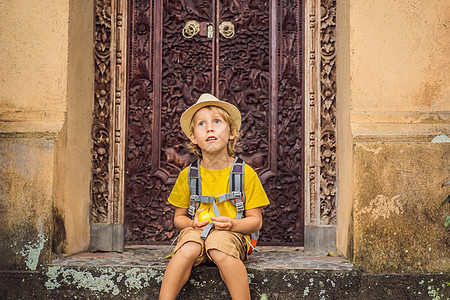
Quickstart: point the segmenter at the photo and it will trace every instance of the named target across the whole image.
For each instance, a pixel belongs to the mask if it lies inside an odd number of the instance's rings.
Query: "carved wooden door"
[[[242,114],[242,145],[237,153],[257,171],[272,204],[264,209],[264,223],[260,239],[264,244],[281,245],[303,245],[304,218],[303,207],[303,139],[302,20],[303,5],[300,1],[238,0],[156,0],[152,1],[130,0],[128,95],[128,108],[125,218],[126,240],[128,244],[168,243],[176,237],[176,231],[173,225],[173,209],[166,201],[179,172],[195,158],[184,147],[187,140],[180,129],[179,118],[185,109],[194,103],[202,93],[209,92],[237,106]]]

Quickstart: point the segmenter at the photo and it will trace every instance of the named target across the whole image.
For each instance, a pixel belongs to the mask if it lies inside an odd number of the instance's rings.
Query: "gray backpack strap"
[[[207,224],[203,230],[200,237],[205,241],[209,233],[213,226],[213,225],[212,221],[211,223]],[[210,197],[213,198],[213,202],[212,200],[213,205],[212,206],[214,214],[216,217],[220,216],[220,212],[217,206],[215,199],[215,197]]]
[[[217,201],[218,204],[229,200],[233,200],[237,198],[238,198],[242,197],[242,193],[237,191],[234,192],[226,193],[218,196],[216,201]],[[234,205],[234,200],[233,202]]]
[[[190,196],[190,205],[188,210],[189,216],[193,219],[197,210],[201,203],[213,203],[213,210],[216,216],[220,216],[220,213],[215,202],[215,197],[209,196],[201,196],[201,183],[200,164],[199,160],[195,160],[190,166],[188,172],[188,177]],[[201,238],[205,240],[210,231],[213,226],[213,223],[211,223],[206,226],[202,232]]]
[[[212,229],[213,225],[212,221],[211,223],[207,224],[203,230],[200,236],[203,240],[207,240],[206,239],[209,234],[211,229]]]
[[[243,215],[245,209],[244,205],[245,201],[244,184],[244,170],[245,162],[240,158],[236,157],[234,161],[230,172],[229,181],[229,190],[232,195],[231,201],[235,205],[237,210],[236,219],[241,219]]]
[[[195,160],[197,161],[192,162],[189,168],[188,173],[188,179],[190,195],[190,205],[188,211],[190,217],[194,219],[195,213],[200,205],[201,187],[201,179],[199,165],[199,160]]]

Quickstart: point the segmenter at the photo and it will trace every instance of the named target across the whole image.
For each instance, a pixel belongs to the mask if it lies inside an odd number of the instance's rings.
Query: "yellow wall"
[[[447,192],[439,186],[449,177],[448,160],[450,152],[450,58],[450,2],[445,0],[416,1],[362,1],[337,1],[338,52],[337,57],[338,162],[338,221],[337,244],[339,252],[353,259],[356,264],[369,271],[383,271],[418,270],[420,265],[424,270],[437,271],[450,266],[449,251],[445,243],[445,230],[440,222],[448,210],[438,208]],[[392,213],[378,219],[374,206],[376,203]],[[413,240],[409,237],[420,234],[419,228],[428,228],[422,239]],[[378,261],[368,259],[369,253],[380,254]]]
[[[70,254],[88,250],[90,237],[89,226],[91,167],[92,158],[91,153],[92,142],[91,138],[93,91],[93,51],[92,47],[93,33],[93,0],[75,0],[70,2],[69,9],[68,71],[67,92],[67,106],[66,121],[59,135],[57,147],[57,175],[55,187],[55,207],[62,216],[65,224],[65,240],[55,240],[54,248],[57,253]],[[58,230],[57,223],[54,229]]]
[[[2,109],[49,110],[64,111],[66,107],[67,85],[68,9],[68,0],[51,1],[47,0],[39,1],[32,1],[18,0],[16,1],[0,1],[0,66],[0,105]]]
[[[62,255],[87,250],[89,242],[89,216],[91,157],[90,153],[91,145],[90,135],[92,120],[93,84],[93,0],[0,1],[0,147],[0,157],[4,159],[11,171],[1,173],[0,186],[14,187],[23,185],[23,189],[14,189],[15,193],[0,189],[0,212],[4,222],[9,225],[4,229],[13,233],[19,220],[26,219],[27,231],[20,242],[16,242],[10,257],[4,257],[4,261],[24,266],[27,258],[16,256],[30,243],[36,243],[36,233],[42,234],[42,228],[46,229],[43,244],[34,244],[40,252],[35,258],[41,262],[48,262],[51,247]],[[13,175],[26,169],[30,166],[36,167],[30,174],[40,175],[42,180],[34,180],[32,184],[23,184],[19,177]],[[39,208],[46,211],[36,215],[35,200],[31,195],[37,192],[41,194]],[[13,243],[6,236],[2,235],[1,245]],[[21,210],[16,209],[21,202],[29,204]],[[9,154],[7,149],[13,149]]]
[[[373,0],[371,1],[350,1],[350,58],[352,96],[351,107],[353,112],[408,111],[448,111],[450,107],[449,99],[450,91],[450,61],[448,57],[450,52],[449,33],[450,2],[445,0],[422,1],[416,0],[391,1],[387,0]]]
[[[350,124],[350,42],[349,38],[350,32],[349,28],[350,24],[349,15],[349,11],[350,1],[337,1],[337,57],[337,65],[336,81],[337,88],[336,95],[337,103],[336,105],[337,123],[337,186],[338,184],[337,195],[338,202],[337,209],[337,231],[336,246],[339,252],[348,258],[352,258],[353,223],[352,221],[353,173],[353,149],[352,136]]]

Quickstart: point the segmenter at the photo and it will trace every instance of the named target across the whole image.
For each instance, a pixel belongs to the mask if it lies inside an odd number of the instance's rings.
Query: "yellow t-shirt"
[[[202,190],[202,196],[212,196],[216,197],[229,192],[229,177],[231,166],[225,169],[215,170],[206,169],[200,166],[200,170]],[[244,184],[245,202],[244,204],[245,210],[265,206],[270,203],[259,179],[255,171],[249,165],[245,164],[244,173]],[[168,200],[171,205],[182,208],[189,208],[189,202],[190,196],[188,178],[188,167],[181,171],[170,195]],[[237,212],[235,207],[231,201],[225,201],[217,205],[221,215],[235,218]],[[212,203],[201,203],[199,209],[212,207]]]

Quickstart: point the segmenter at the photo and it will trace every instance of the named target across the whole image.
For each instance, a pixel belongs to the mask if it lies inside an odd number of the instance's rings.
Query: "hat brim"
[[[207,101],[198,102],[190,107],[181,115],[180,120],[181,127],[186,136],[190,137],[191,132],[190,127],[192,119],[196,112],[202,108],[209,106],[214,106],[219,107],[227,111],[236,127],[237,132],[239,132],[241,125],[241,116],[240,112],[237,107],[229,103],[223,101],[217,100],[213,100]]]

